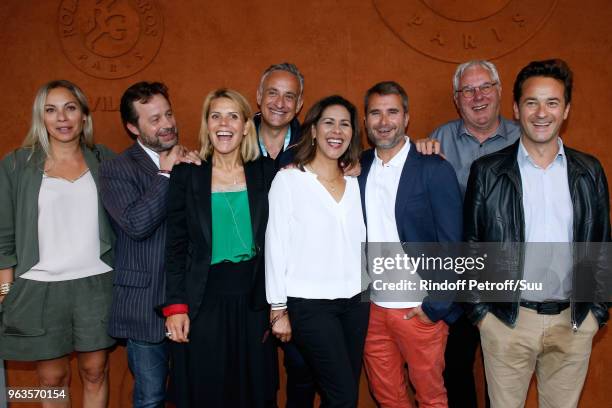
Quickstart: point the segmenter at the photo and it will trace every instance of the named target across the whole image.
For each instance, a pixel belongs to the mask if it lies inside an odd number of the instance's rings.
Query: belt
[[[533,310],[535,310],[538,314],[549,315],[554,315],[559,314],[570,306],[570,301],[556,302],[541,302],[521,301],[519,305]]]

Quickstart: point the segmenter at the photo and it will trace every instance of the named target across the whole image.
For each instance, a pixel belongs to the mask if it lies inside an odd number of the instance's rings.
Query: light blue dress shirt
[[[542,290],[524,291],[521,297],[525,300],[541,302],[546,301],[568,300],[571,292],[572,249],[570,244],[573,240],[573,207],[568,183],[567,162],[562,142],[559,137],[558,142],[559,149],[555,158],[546,169],[535,164],[521,141],[518,149],[517,160],[521,176],[522,190],[522,201],[525,219],[525,252],[524,279],[530,282],[542,282]]]
[[[508,120],[500,116],[500,123],[494,134],[481,143],[473,136],[469,133],[462,119],[458,119],[447,123],[434,130],[429,137],[440,142],[441,151],[455,170],[461,191],[463,197],[465,193],[471,166],[474,161],[482,156],[496,152],[512,144],[517,141],[520,135],[520,128],[516,122]]]

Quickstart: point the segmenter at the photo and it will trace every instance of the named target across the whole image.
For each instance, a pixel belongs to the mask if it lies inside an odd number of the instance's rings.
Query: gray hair
[[[479,66],[485,69],[490,73],[492,81],[497,82],[500,86],[501,83],[497,69],[495,65],[491,62],[484,60],[473,60],[466,62],[459,65],[456,70],[453,79],[453,89],[455,92],[459,91],[459,86],[461,78],[466,70],[470,68],[475,66]]]
[[[88,102],[84,92],[75,84],[66,80],[54,80],[45,84],[38,89],[33,105],[31,125],[27,135],[22,143],[22,147],[31,148],[33,152],[37,148],[41,148],[47,158],[51,153],[48,132],[44,123],[44,109],[47,96],[51,90],[58,88],[64,88],[70,92],[76,99],[85,117],[82,134],[80,136],[80,141],[90,148],[94,146],[93,137],[93,125]]]
[[[278,64],[274,64],[268,67],[263,73],[260,80],[259,89],[259,93],[263,95],[263,84],[265,80],[272,72],[279,71],[284,71],[292,74],[298,79],[299,85],[299,93],[298,97],[302,99],[304,87],[304,77],[295,64],[285,62]]]

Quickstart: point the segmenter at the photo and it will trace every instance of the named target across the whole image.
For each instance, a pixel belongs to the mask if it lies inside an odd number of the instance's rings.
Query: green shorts
[[[0,358],[7,360],[34,361],[58,358],[74,351],[87,352],[108,348],[114,344],[114,340],[107,335],[107,326],[112,296],[112,272],[79,279],[55,282],[44,282],[17,278],[10,291],[0,306]]]

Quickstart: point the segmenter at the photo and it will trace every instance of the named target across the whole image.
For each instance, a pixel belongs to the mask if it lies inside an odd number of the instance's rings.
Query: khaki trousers
[[[487,313],[479,326],[490,400],[492,408],[519,408],[524,406],[527,393],[532,375],[536,373],[539,404],[539,408],[569,408],[577,406],[588,368],[593,338],[598,329],[598,323],[591,312],[575,333],[572,329],[570,321],[571,312],[569,308],[557,315],[541,315],[528,308],[520,307],[515,328],[509,327],[491,313]]]

